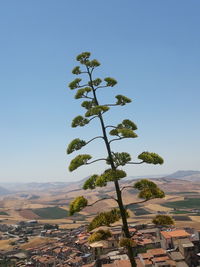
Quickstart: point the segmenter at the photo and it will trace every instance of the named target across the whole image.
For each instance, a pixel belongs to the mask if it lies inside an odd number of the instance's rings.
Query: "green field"
[[[32,211],[43,219],[62,219],[67,217],[68,216],[68,212],[65,210],[58,207],[48,207],[44,208],[32,209],[34,210]]]
[[[181,191],[179,192],[164,192],[168,195],[183,195],[181,194],[185,195],[188,194],[191,195],[189,194],[196,195],[197,194],[198,196],[199,192],[195,191],[191,192],[193,191]]]
[[[0,211],[0,215],[10,215],[8,213],[4,211]]]
[[[179,210],[175,210],[170,212],[172,214],[193,214],[195,213],[191,211]]]
[[[127,208],[134,212],[136,210],[134,209],[140,208],[140,205],[136,204],[130,204],[126,205],[126,207]]]
[[[60,208],[56,206],[54,207],[50,207],[34,209],[32,211],[39,216],[40,216],[41,219],[63,219],[69,217],[68,211],[64,209]],[[69,218],[74,219],[78,221],[82,221],[85,220],[85,216],[77,213]]]
[[[140,205],[136,204],[131,204],[127,205],[127,208],[131,210],[133,212],[134,212],[135,215],[138,216],[144,215],[151,214],[150,212],[142,208]]]
[[[152,214],[150,212],[142,208],[138,208],[137,210],[136,208],[134,212],[136,216],[147,215],[148,214]]]
[[[188,209],[186,208],[193,209],[199,209],[200,205],[200,198],[189,198],[187,199],[179,201],[171,202],[170,202],[162,204],[164,206],[172,208],[176,208],[185,209],[183,208]]]

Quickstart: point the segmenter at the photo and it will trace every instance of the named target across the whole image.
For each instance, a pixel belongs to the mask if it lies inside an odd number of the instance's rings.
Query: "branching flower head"
[[[163,164],[164,162],[163,158],[158,155],[158,154],[150,152],[142,152],[138,157],[138,159],[144,160],[142,161],[149,164],[155,164],[153,165],[159,164]]]
[[[156,198],[161,198],[165,197],[165,195],[163,191],[153,182],[146,179],[143,179],[135,183],[133,187],[138,190],[140,191],[138,197],[141,198],[148,200]]]
[[[69,212],[69,214],[70,216],[77,212],[81,211],[82,209],[86,207],[88,203],[87,199],[82,196],[79,196],[70,203]]]
[[[167,215],[157,215],[152,221],[155,225],[162,226],[169,226],[174,225],[174,220],[172,219],[173,218]]]
[[[105,240],[111,237],[112,235],[110,231],[108,230],[104,231],[106,230],[99,230],[97,231],[92,234],[91,235],[88,239],[89,243],[91,243],[96,242],[101,240]]]
[[[88,160],[90,160],[92,157],[88,154],[83,154],[76,156],[71,162],[69,166],[69,171],[71,172],[78,168],[79,167],[83,165],[87,164]]]
[[[84,145],[85,147],[86,143],[84,140],[79,140],[81,139],[77,138],[73,140],[72,140],[70,144],[68,146],[67,150],[67,154],[69,154],[77,150],[80,150]]]

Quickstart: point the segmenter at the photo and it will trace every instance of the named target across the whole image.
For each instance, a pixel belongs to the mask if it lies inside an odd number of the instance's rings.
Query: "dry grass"
[[[81,226],[83,224],[77,223],[73,224],[61,224],[59,225],[59,229],[68,229],[77,228]]]
[[[11,242],[17,240],[15,239],[10,239],[8,240],[0,240],[0,249],[3,250],[7,250],[5,251],[10,250],[14,247],[10,245]]]
[[[49,206],[50,205],[46,205],[35,203],[28,203],[24,205],[24,209],[30,209],[45,208]]]
[[[159,211],[163,211],[168,212],[172,210],[172,208],[168,208],[160,205],[158,204],[148,204],[144,206],[146,208],[154,212],[157,211],[155,212]]]
[[[192,220],[193,222],[197,222],[200,223],[200,216],[189,216]],[[199,226],[200,228],[200,225]]]
[[[194,228],[195,229],[200,230],[200,223],[195,221],[186,221],[188,222],[182,221],[176,221],[175,223],[176,227],[178,227],[182,228],[187,226],[188,227]]]
[[[55,242],[56,239],[50,238],[45,238],[37,237],[32,239],[27,243],[22,245],[21,244],[21,249],[25,249],[37,247],[40,245],[51,243]]]
[[[60,224],[58,225],[63,224],[73,224],[73,220],[71,219],[52,219],[54,220],[50,219],[46,219],[42,220],[41,219],[37,221],[41,223],[56,224]],[[83,222],[84,224],[84,221]]]
[[[20,216],[24,217],[26,219],[33,220],[31,219],[36,219],[40,218],[38,215],[33,212],[34,211],[24,209],[24,210],[19,211]]]

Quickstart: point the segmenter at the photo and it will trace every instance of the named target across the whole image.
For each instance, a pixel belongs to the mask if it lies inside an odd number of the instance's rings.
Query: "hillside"
[[[10,191],[9,190],[5,188],[0,186],[0,196],[6,195],[10,193]]]
[[[200,181],[200,171],[188,170],[180,170],[167,176],[164,178],[173,179],[178,179],[192,181]]]

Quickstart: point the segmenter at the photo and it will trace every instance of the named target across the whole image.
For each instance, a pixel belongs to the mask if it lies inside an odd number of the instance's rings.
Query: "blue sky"
[[[86,140],[98,133],[98,126],[96,122],[84,128],[70,128],[72,118],[84,112],[79,105],[79,101],[73,99],[73,92],[66,87],[73,77],[70,70],[76,65],[75,58],[77,54],[83,51],[91,51],[93,56],[99,60],[102,64],[96,73],[98,77],[110,76],[118,79],[118,86],[108,91],[101,91],[100,100],[106,102],[117,94],[123,94],[132,98],[133,102],[123,108],[114,108],[105,118],[110,123],[118,123],[121,119],[130,118],[138,125],[138,139],[123,141],[113,146],[113,150],[126,151],[130,152],[134,160],[141,151],[155,151],[165,158],[165,164],[161,166],[140,165],[126,167],[128,175],[144,175],[170,173],[180,169],[190,169],[199,170],[200,126],[199,122],[200,108],[200,74],[200,18],[199,14],[200,4],[199,0],[137,1],[102,0],[98,1],[45,0],[15,1],[8,0],[1,2],[0,15],[0,56],[1,60],[0,69],[1,76],[0,83],[0,119],[1,123],[0,138],[0,182],[59,181],[79,180],[95,172],[102,172],[105,166],[101,163],[88,167],[83,167],[72,173],[68,173],[68,165],[70,161],[76,154],[67,156],[65,151],[68,143],[77,136]],[[96,157],[104,155],[105,150],[100,141],[89,145],[80,153],[91,153]]]

